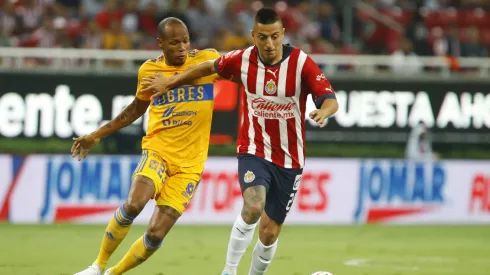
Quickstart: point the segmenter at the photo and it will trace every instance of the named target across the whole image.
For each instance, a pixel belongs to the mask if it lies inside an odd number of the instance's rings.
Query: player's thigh
[[[302,177],[302,169],[288,169],[276,166],[273,172],[273,179],[270,190],[267,195],[265,209],[265,211],[269,218],[278,224],[283,224],[288,213],[293,205]]]
[[[266,202],[267,193],[271,185],[271,174],[267,162],[261,158],[252,155],[246,154],[238,156],[238,175],[244,202],[241,214],[244,221],[249,224],[256,223],[263,212]]]
[[[148,189],[152,188],[151,198],[155,198],[156,195],[162,191],[163,183],[167,177],[167,165],[163,159],[159,155],[159,154],[153,151],[143,150],[142,157],[138,165],[133,174],[133,182],[130,190],[130,194],[134,197],[139,195],[139,193],[132,194],[134,191],[134,189],[140,189],[139,184],[134,184],[137,182],[142,181],[142,179],[150,179],[150,181],[146,180],[144,181],[148,184],[151,180],[151,185]]]
[[[242,193],[244,196],[248,192],[247,189],[257,186],[263,186],[265,189],[265,193],[267,193],[270,187],[272,178],[267,162],[261,158],[253,155],[247,154],[242,155],[238,156],[238,174],[239,182],[241,186]]]
[[[157,205],[162,206],[167,206],[175,209],[178,213],[182,214],[197,190],[198,184],[199,184],[204,166],[204,162],[192,167],[173,167],[162,188],[156,198]]]

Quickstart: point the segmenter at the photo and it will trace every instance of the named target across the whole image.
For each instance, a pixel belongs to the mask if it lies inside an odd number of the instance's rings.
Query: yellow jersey
[[[142,149],[156,151],[166,162],[183,167],[191,167],[207,160],[214,101],[214,82],[220,79],[216,73],[196,80],[190,85],[178,87],[161,96],[150,103],[148,126],[146,134],[142,141]],[[160,73],[167,78],[186,70],[190,67],[209,60],[214,60],[219,57],[219,53],[213,49],[189,50],[185,63],[180,66],[169,66],[165,64],[164,56],[146,61],[139,69],[136,97],[146,101],[150,100],[151,94],[141,92],[142,87],[140,83],[144,77]]]

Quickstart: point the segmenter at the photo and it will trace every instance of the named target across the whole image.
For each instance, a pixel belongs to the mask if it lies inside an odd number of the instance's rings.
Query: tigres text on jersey
[[[180,166],[192,166],[202,162],[207,159],[213,108],[213,83],[220,78],[217,73],[194,81],[191,85],[178,87],[152,101],[150,105],[148,127],[147,132],[142,142],[142,149],[155,151],[168,162]],[[209,60],[214,60],[219,57],[219,53],[213,49],[189,51],[188,56],[184,64],[180,66],[169,66],[165,64],[165,57],[160,57],[146,61],[139,69],[136,98],[143,100],[150,100],[151,93],[141,93],[141,82],[144,77],[160,73],[167,78],[186,70],[190,67]]]

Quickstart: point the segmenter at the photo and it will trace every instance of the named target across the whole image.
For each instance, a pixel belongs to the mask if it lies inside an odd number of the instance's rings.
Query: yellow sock
[[[144,262],[161,246],[161,242],[155,243],[151,242],[147,237],[145,232],[145,235],[136,240],[133,244],[130,249],[119,263],[111,269],[112,274],[117,275],[122,274]]]
[[[134,218],[127,215],[124,210],[123,206],[120,206],[115,212],[105,231],[99,253],[97,258],[94,263],[95,265],[104,270],[110,257],[122,241],[126,236],[130,229]]]

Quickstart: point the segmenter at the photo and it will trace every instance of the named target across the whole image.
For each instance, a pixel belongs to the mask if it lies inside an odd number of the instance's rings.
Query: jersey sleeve
[[[237,50],[226,53],[227,54],[220,57],[214,62],[215,69],[218,75],[224,79],[232,81],[238,81],[240,74],[241,55],[244,50]]]
[[[141,83],[145,77],[150,75],[148,68],[149,65],[147,63],[148,61],[143,64],[140,67],[138,71],[138,78],[136,94],[136,98],[146,101],[150,101],[151,95],[151,93],[142,93],[141,90],[143,89],[143,85],[142,87]]]
[[[221,56],[217,50],[210,48],[209,49],[205,49],[200,51],[200,53],[203,55],[200,57],[200,61],[202,62],[209,61],[216,61]],[[213,82],[216,81],[224,79],[217,73],[212,75],[213,79]]]
[[[319,109],[322,105],[325,99],[331,98],[334,99],[336,98],[335,93],[330,83],[316,63],[308,56],[303,67],[302,73],[301,77],[303,82],[307,85],[308,92],[311,93],[316,106]]]

